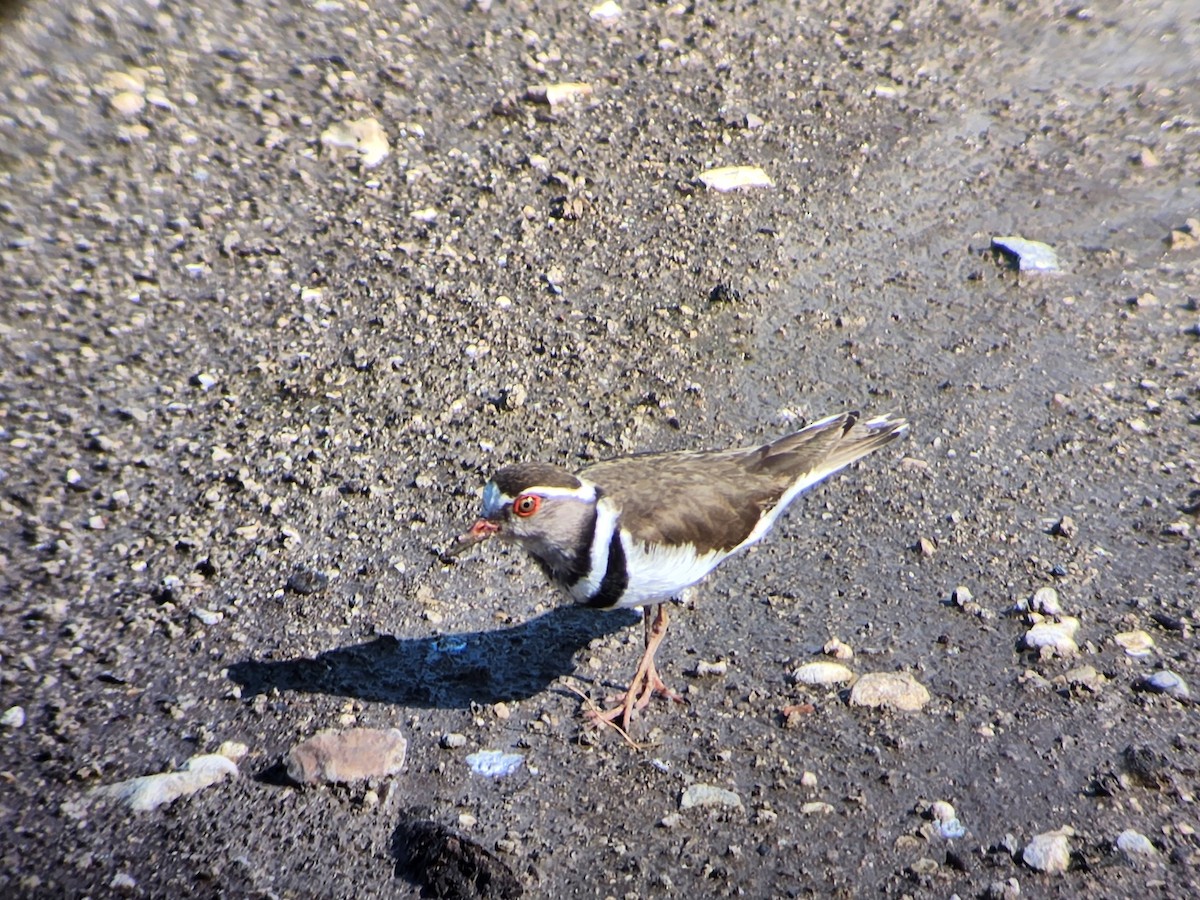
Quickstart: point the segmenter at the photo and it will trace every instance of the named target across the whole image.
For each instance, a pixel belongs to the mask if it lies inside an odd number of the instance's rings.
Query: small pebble
[[[1026,648],[1039,650],[1042,657],[1059,656],[1063,657],[1076,655],[1079,651],[1075,638],[1080,624],[1078,618],[1064,617],[1060,622],[1041,622],[1032,626],[1022,639]]]
[[[1078,534],[1078,528],[1073,518],[1069,516],[1062,516],[1055,524],[1052,528],[1052,534],[1063,537],[1067,539],[1072,539]]]
[[[137,115],[143,111],[146,104],[143,95],[135,91],[126,90],[115,94],[110,101],[112,108],[121,115],[129,117]]]
[[[817,661],[804,664],[797,668],[792,674],[793,683],[815,686],[847,683],[854,680],[854,672],[843,664],[824,661]]]
[[[1063,611],[1057,590],[1052,587],[1042,587],[1035,592],[1029,602],[1030,609],[1043,615],[1057,617],[1063,615]]]
[[[592,95],[593,89],[590,84],[579,82],[564,82],[529,86],[526,92],[526,99],[532,102],[548,104],[553,110],[566,104],[582,100]]]
[[[748,188],[768,188],[774,186],[774,182],[761,167],[754,166],[728,166],[705,170],[696,177],[704,186],[718,192],[727,192]]]
[[[0,726],[13,729],[19,729],[23,727],[26,721],[26,713],[23,707],[19,705],[15,705],[5,710],[3,714],[0,714]]]
[[[1065,673],[1065,680],[1069,686],[1084,688],[1097,694],[1108,680],[1091,665],[1077,666]]]
[[[973,601],[973,595],[969,588],[965,586],[958,586],[953,591],[951,595],[951,602],[958,607],[964,607],[969,603]]]
[[[439,742],[441,747],[445,749],[458,749],[466,745],[467,741],[466,736],[460,733],[444,733]]]
[[[850,705],[871,708],[886,708],[904,711],[916,711],[922,709],[930,700],[930,693],[910,673],[879,672],[866,674],[860,677],[851,690],[849,701]]]
[[[1002,251],[1012,258],[1017,260],[1019,271],[1033,273],[1053,273],[1059,271],[1059,263],[1055,251],[1048,244],[1015,236],[998,236],[992,238],[992,247]]]
[[[930,812],[937,826],[939,836],[946,840],[954,840],[966,836],[966,827],[959,821],[954,806],[946,801],[936,801],[931,806]]]
[[[1067,826],[1057,830],[1036,835],[1023,850],[1022,861],[1031,868],[1048,873],[1061,873],[1066,871],[1070,862],[1070,847],[1069,838],[1075,833],[1071,827]]]
[[[195,608],[191,610],[191,615],[203,624],[207,626],[212,626],[221,622],[224,617],[224,613],[203,608]]]
[[[1180,700],[1190,699],[1190,691],[1187,684],[1183,678],[1171,670],[1163,669],[1145,676],[1138,681],[1137,687],[1157,693],[1163,693]]]
[[[739,796],[732,791],[722,788],[705,784],[693,784],[683,791],[680,801],[680,809],[685,810],[697,807],[709,807],[742,809],[743,805]]]
[[[366,727],[323,731],[293,747],[285,760],[288,777],[300,785],[319,781],[343,783],[370,778],[394,775],[403,769],[407,750],[407,741],[398,728],[380,729]]]
[[[109,885],[112,889],[128,892],[136,891],[137,881],[125,872],[115,874]]]
[[[826,642],[823,647],[822,652],[827,655],[843,661],[852,659],[854,655],[852,648],[846,643],[835,637]]]
[[[825,815],[833,813],[835,809],[830,803],[822,801],[812,801],[801,804],[800,811],[803,815]]]
[[[510,775],[517,771],[524,762],[524,757],[519,754],[512,754],[494,750],[476,752],[467,756],[465,761],[471,770],[476,774],[491,778],[497,778]]]
[[[316,570],[305,567],[295,570],[287,581],[287,589],[301,595],[310,595],[318,592],[326,588],[329,582],[329,576]]]
[[[1115,634],[1114,639],[1127,655],[1133,658],[1144,658],[1152,655],[1155,645],[1153,638],[1143,630],[1137,630]]]
[[[526,388],[521,384],[517,383],[508,386],[503,390],[501,402],[502,408],[509,411],[514,411],[523,407],[527,400],[528,394]]]
[[[611,21],[620,17],[622,13],[621,7],[613,0],[604,0],[606,1],[592,8],[589,13],[590,18],[597,21]]]
[[[1119,834],[1115,842],[1117,848],[1128,857],[1137,859],[1157,856],[1158,852],[1152,842],[1144,835],[1134,829],[1127,829]]]
[[[694,676],[701,677],[722,676],[728,673],[728,662],[724,660],[717,661],[712,663],[700,660],[695,665],[691,672]]]
[[[805,770],[802,774],[800,781],[802,786],[811,788],[817,786],[818,782],[817,776],[813,772]]]
[[[85,804],[93,800],[108,798],[122,802],[134,811],[151,811],[178,798],[189,795],[231,776],[235,777],[239,774],[236,763],[221,753],[198,755],[190,758],[181,770],[139,777],[93,789],[87,796]]]
[[[369,169],[379,165],[389,154],[390,148],[387,134],[377,119],[370,117],[361,119],[333,124],[321,134],[321,143],[325,146],[357,150],[362,166]]]
[[[984,895],[987,900],[1018,900],[1021,896],[1021,888],[1018,880],[1015,877],[1003,882],[997,881],[990,883]]]

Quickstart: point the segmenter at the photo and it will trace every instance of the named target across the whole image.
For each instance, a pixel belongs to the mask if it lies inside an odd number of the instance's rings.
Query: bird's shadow
[[[453,709],[527,698],[541,692],[557,678],[575,671],[574,655],[593,640],[639,621],[638,615],[629,609],[603,613],[564,605],[529,621],[503,629],[414,638],[379,637],[369,642],[326,651],[313,658],[244,660],[229,667],[229,677],[251,694],[267,693],[270,689],[334,695],[407,706]]]

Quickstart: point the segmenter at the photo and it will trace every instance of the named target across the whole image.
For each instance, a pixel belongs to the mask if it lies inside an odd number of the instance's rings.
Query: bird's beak
[[[492,520],[485,518],[479,518],[469,530],[457,536],[452,547],[446,552],[451,556],[456,556],[464,552],[473,546],[487,539],[500,530],[499,524]]]

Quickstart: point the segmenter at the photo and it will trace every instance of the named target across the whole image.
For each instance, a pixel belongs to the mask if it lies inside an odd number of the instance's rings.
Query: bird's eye
[[[536,513],[541,504],[541,497],[534,495],[524,495],[519,497],[514,501],[513,508],[516,515],[520,517],[529,517]]]

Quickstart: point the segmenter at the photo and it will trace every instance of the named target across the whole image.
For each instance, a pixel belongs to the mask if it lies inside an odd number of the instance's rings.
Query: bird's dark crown
[[[510,497],[515,497],[532,487],[562,488],[572,490],[580,488],[583,484],[577,477],[558,467],[549,464],[536,462],[515,464],[501,469],[493,476],[492,480],[503,494]]]

